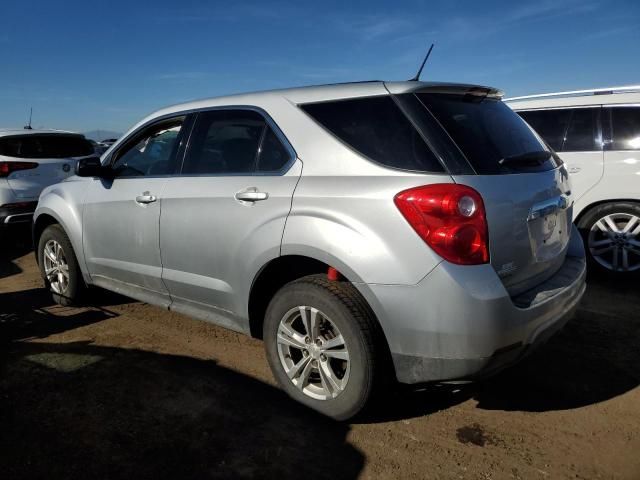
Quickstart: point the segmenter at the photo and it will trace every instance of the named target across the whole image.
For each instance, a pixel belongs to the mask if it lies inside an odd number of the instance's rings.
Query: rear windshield
[[[559,159],[554,155],[538,157],[533,162],[527,154],[550,151],[541,140],[521,118],[499,99],[470,95],[423,93],[417,93],[418,98],[438,121],[463,153],[477,174],[499,174],[523,171],[540,171],[553,169],[559,165]],[[516,160],[522,157],[523,161],[506,161],[503,159]]]
[[[22,158],[62,158],[87,156],[93,154],[94,150],[90,142],[83,137],[78,135],[40,135],[35,134],[31,135],[19,135],[8,137],[0,137],[0,155]]]
[[[301,105],[302,109],[333,134],[356,151],[372,160],[385,166],[398,169],[423,172],[444,172],[444,168],[426,144],[422,137],[390,96],[379,96]]]

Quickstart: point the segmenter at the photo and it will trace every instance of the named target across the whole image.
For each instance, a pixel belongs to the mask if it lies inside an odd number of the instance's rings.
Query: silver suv
[[[518,360],[565,324],[585,291],[585,261],[582,243],[572,223],[572,195],[565,167],[523,120],[501,101],[499,91],[488,87],[414,82],[371,82],[282,90],[197,101],[161,110],[144,119],[106,152],[101,161],[79,160],[75,177],[44,190],[35,214],[34,235],[43,279],[61,304],[78,300],[88,285],[101,287],[264,339],[268,360],[278,382],[291,397],[335,419],[353,417],[389,379],[409,384],[470,380],[486,375]]]
[[[589,90],[563,92],[519,97],[507,100],[508,104],[533,127],[564,160],[571,175],[575,201],[574,211],[575,221],[583,236],[591,267],[601,272],[616,275],[640,275],[640,164],[640,85]]]

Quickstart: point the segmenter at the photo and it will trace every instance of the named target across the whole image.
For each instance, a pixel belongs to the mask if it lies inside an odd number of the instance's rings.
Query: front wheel
[[[46,287],[51,291],[54,301],[62,305],[69,305],[79,302],[86,288],[70,241],[61,225],[54,224],[49,226],[43,231],[38,243],[38,261],[42,277]]]
[[[345,420],[354,416],[366,406],[376,386],[380,384],[383,366],[376,364],[384,358],[376,323],[371,312],[357,290],[349,282],[331,282],[322,275],[311,275],[289,283],[276,293],[267,310],[264,327],[264,340],[268,359],[272,372],[283,389],[294,399],[334,419]]]
[[[590,265],[596,270],[606,274],[625,275],[640,275],[640,205],[633,203],[625,203],[621,202],[601,205],[588,212],[579,222],[579,227],[583,237]]]

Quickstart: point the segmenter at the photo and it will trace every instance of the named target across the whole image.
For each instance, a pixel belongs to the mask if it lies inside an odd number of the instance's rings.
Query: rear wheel
[[[579,227],[582,234],[590,265],[593,269],[602,273],[614,275],[632,275],[636,276],[640,274],[640,205],[633,203],[624,203],[620,202],[601,205],[588,212],[579,222]]]
[[[347,282],[328,281],[324,275],[312,275],[289,283],[276,293],[267,310],[264,328],[265,347],[272,372],[283,389],[294,399],[334,419],[343,420],[353,417],[363,409],[370,399],[375,388],[381,382],[382,368],[375,363],[383,358],[377,326],[370,310],[354,286]]]
[[[70,305],[76,303],[80,300],[86,289],[71,243],[63,229],[60,225],[55,224],[47,227],[40,237],[38,244],[38,257],[41,274],[47,288],[51,291],[54,301],[62,305]]]

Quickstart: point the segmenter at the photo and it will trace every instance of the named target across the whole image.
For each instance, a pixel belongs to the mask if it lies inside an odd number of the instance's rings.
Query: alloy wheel
[[[607,269],[614,272],[630,272],[640,269],[640,217],[627,213],[612,213],[601,218],[593,224],[588,235],[588,248],[594,260]]]
[[[314,399],[325,400],[337,397],[346,388],[350,371],[350,357],[345,340],[334,322],[320,310],[309,306],[298,306],[288,311],[280,321],[277,334],[277,348],[280,361],[290,381],[304,394]]]
[[[69,267],[62,246],[56,240],[50,239],[45,245],[43,252],[44,268],[46,277],[54,293],[60,294],[64,294],[68,288],[69,284]]]

